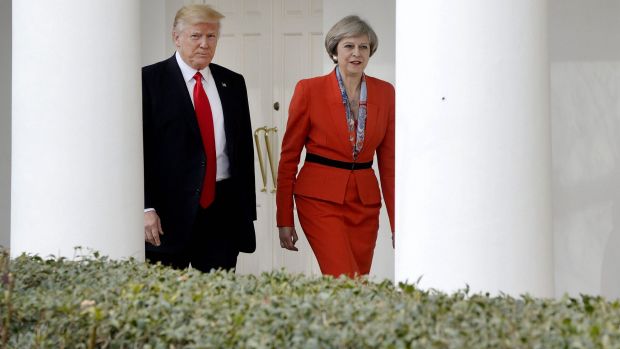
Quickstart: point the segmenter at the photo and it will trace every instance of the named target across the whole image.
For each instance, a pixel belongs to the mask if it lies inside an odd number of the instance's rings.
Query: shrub
[[[0,304],[1,332],[5,334],[2,345],[11,348],[336,348],[620,348],[620,304],[597,297],[564,298],[557,300],[502,296],[492,297],[463,290],[452,294],[422,290],[411,284],[394,285],[388,281],[378,283],[363,279],[308,277],[278,271],[257,276],[217,272],[206,274],[193,270],[180,271],[133,261],[114,261],[97,256],[72,260],[22,256],[11,261],[9,271],[6,254],[0,257],[2,300]]]

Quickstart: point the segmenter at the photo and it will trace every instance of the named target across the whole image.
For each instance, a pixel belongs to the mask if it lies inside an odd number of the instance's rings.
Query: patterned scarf
[[[358,155],[361,151],[363,146],[364,140],[367,111],[367,91],[365,75],[363,73],[361,83],[359,107],[357,120],[355,120],[355,116],[351,109],[346,91],[338,65],[336,68],[336,73],[342,99],[345,109],[350,141],[352,146],[352,151],[353,161],[357,160]]]

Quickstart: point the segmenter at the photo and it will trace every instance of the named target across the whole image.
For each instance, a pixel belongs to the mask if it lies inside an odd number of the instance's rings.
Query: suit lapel
[[[376,133],[376,126],[378,114],[378,106],[376,102],[377,94],[376,86],[371,78],[366,77],[367,97],[367,111],[365,132],[365,136],[364,145],[362,149],[362,153],[366,148],[366,144],[370,145],[375,143],[371,142]]]
[[[333,72],[325,77],[325,83],[329,86],[327,90],[329,92],[328,96],[329,100],[329,109],[331,117],[331,121],[336,131],[336,136],[343,149],[347,149],[348,153],[352,151],[352,147],[349,138],[349,132],[346,119],[346,113],[336,75],[335,70]]]
[[[192,101],[188,91],[187,85],[185,81],[182,73],[174,55],[168,59],[168,68],[170,72],[170,78],[172,81],[172,90],[178,100],[182,109],[181,114],[187,123],[192,132],[197,138],[201,140],[201,136]]]

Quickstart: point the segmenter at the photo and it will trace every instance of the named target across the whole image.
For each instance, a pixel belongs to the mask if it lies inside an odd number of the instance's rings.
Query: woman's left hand
[[[295,227],[278,227],[279,231],[279,235],[280,243],[281,247],[293,251],[298,251],[298,247],[295,247],[295,243],[297,242],[298,238]]]

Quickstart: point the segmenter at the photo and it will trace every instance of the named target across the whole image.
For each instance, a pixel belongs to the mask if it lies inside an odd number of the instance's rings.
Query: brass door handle
[[[277,133],[277,127],[269,128],[265,128],[265,132],[264,136],[267,149],[267,153],[271,171],[272,178],[273,188],[270,192],[274,193],[276,192],[277,184],[277,173],[275,169],[274,161],[274,157],[272,153],[272,149],[270,140],[269,136],[270,132]]]
[[[257,128],[254,132],[254,139],[255,141],[257,154],[262,177],[263,187],[260,192],[266,192],[267,190],[267,175],[263,160],[263,156],[260,144],[259,137],[260,132],[264,132],[266,137],[266,135],[268,128],[265,126]]]

